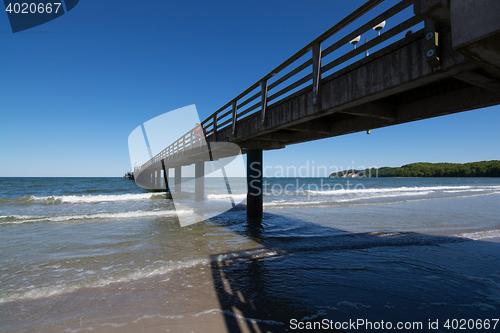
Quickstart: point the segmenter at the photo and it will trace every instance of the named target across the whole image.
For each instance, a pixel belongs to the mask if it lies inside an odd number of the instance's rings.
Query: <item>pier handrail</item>
[[[212,140],[216,140],[217,132],[231,125],[234,136],[238,120],[260,107],[259,111],[251,113],[261,113],[262,123],[266,121],[265,114],[268,102],[275,100],[282,96],[312,80],[313,82],[312,89],[316,88],[316,95],[320,96],[319,85],[322,74],[410,28],[423,21],[423,17],[414,16],[399,24],[346,54],[323,65],[321,60],[325,57],[341,47],[347,44],[353,39],[368,31],[381,22],[389,19],[408,7],[414,4],[415,0],[403,0],[325,49],[321,52],[321,44],[341,30],[383,2],[385,0],[370,0],[308,44],[270,72],[201,122],[206,128],[214,133]],[[313,71],[303,77],[296,80],[269,97],[267,93],[302,71],[313,64]],[[282,71],[312,50],[312,57],[286,73]],[[284,75],[273,83],[268,84],[269,79],[282,72]],[[261,89],[238,104],[238,101],[260,87]],[[258,98],[262,97],[260,101],[243,110],[242,108]]]
[[[146,169],[150,166],[161,162],[161,160],[169,157],[175,154],[183,152],[191,149],[196,146],[201,146],[201,136],[206,134],[202,126],[195,126],[170,145],[161,151],[141,166],[134,169],[134,172],[140,173],[142,169]],[[186,140],[186,136],[188,137]],[[196,130],[199,129],[199,131]]]

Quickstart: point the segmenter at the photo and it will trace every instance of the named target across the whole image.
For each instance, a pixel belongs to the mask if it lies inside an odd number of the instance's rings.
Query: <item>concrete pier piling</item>
[[[195,163],[195,201],[203,201],[204,199],[204,182],[205,166],[203,161],[200,161]]]
[[[247,151],[247,184],[248,188],[247,201],[247,216],[253,218],[258,217],[262,217],[263,213],[263,151],[260,149],[251,149]]]
[[[180,166],[176,166],[175,169],[174,188],[175,192],[181,192],[181,171],[182,167]]]
[[[158,173],[160,176],[161,172],[163,172],[163,176],[165,184],[164,183],[166,192],[170,192],[169,184],[168,183],[168,168],[166,168],[164,161],[164,160],[161,161],[162,165],[162,170],[159,170]],[[162,185],[160,181],[160,186]]]

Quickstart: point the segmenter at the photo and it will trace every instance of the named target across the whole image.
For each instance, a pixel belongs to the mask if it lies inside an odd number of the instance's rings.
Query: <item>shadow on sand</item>
[[[258,242],[262,247],[244,251],[224,253],[211,256],[211,268],[216,290],[229,332],[287,332],[304,330],[309,332],[320,331],[375,330],[394,329],[422,331],[443,331],[447,319],[464,319],[484,320],[496,317],[500,302],[500,243],[467,240],[462,238],[398,232],[350,233],[266,212],[262,219],[246,219],[229,211],[233,216],[213,220],[221,225]]]

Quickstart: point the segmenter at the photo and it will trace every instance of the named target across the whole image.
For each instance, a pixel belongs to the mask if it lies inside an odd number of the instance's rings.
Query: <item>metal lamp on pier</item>
[[[377,31],[379,36],[380,36],[381,32],[381,30],[385,27],[386,23],[385,19],[384,21],[383,21],[374,27],[373,26],[373,30]]]
[[[378,35],[379,37],[381,33],[381,30],[385,27],[386,23],[386,21],[384,20],[372,28],[373,30],[377,31]],[[367,56],[369,55],[369,51],[367,50],[366,49],[365,56]],[[368,42],[368,38],[365,38],[365,45]]]
[[[356,49],[356,44],[360,41],[361,37],[362,36],[357,36],[357,37],[351,40],[350,43],[351,44],[355,47],[353,48]]]

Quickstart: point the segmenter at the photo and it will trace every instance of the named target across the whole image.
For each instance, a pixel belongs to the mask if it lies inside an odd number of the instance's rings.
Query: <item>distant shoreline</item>
[[[328,177],[335,178],[351,178],[374,177],[391,177],[406,178],[411,177],[415,178],[430,177],[500,177],[500,160],[493,160],[491,161],[485,161],[466,163],[431,163],[421,162],[404,165],[400,167],[389,167],[375,168],[360,170],[347,170],[331,173]]]

